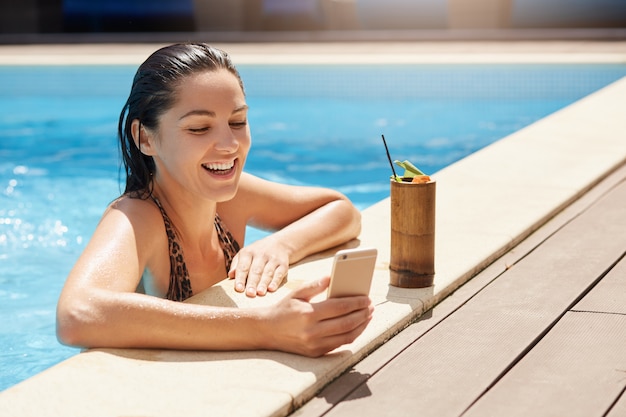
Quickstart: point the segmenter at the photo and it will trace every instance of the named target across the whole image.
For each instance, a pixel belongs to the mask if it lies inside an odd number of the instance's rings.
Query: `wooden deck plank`
[[[576,305],[572,310],[581,311],[588,311],[603,312],[621,314],[626,314],[626,258],[623,258],[598,284],[595,288]]]
[[[622,207],[626,190],[626,184],[622,184],[600,199],[598,203],[560,230],[526,258],[504,274],[454,314],[418,340],[331,410],[327,415],[383,415],[390,410],[399,415],[416,412],[424,416],[436,416],[459,415],[468,407],[505,372],[586,292],[604,275],[607,265],[611,265],[622,256],[626,241],[626,220],[623,215]]]
[[[626,386],[626,315],[582,312],[569,312],[559,322],[529,353],[467,412],[464,417],[496,416],[519,417],[534,416],[602,417],[609,410]]]

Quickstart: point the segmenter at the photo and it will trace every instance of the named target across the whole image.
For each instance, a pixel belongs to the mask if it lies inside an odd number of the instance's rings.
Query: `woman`
[[[127,177],[125,193],[107,208],[89,243],[70,273],[60,297],[57,310],[57,334],[61,343],[84,347],[134,347],[219,350],[274,349],[316,357],[357,338],[371,319],[373,308],[368,297],[351,297],[311,303],[309,299],[328,288],[328,276],[303,286],[271,307],[238,309],[189,304],[180,302],[228,277],[234,280],[235,290],[252,297],[275,291],[285,278],[289,265],[308,255],[355,238],[360,230],[360,214],[342,194],[326,189],[275,184],[242,172],[251,142],[243,83],[226,53],[204,44],[177,44],[157,50],[138,68],[127,103],[120,116],[119,135]],[[247,225],[277,232],[240,249]]]

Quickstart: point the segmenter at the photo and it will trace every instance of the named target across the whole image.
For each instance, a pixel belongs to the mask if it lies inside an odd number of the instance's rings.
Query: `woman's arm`
[[[237,309],[205,306],[174,302],[135,292],[145,265],[154,253],[154,246],[158,244],[160,213],[139,208],[141,201],[134,201],[107,210],[87,247],[68,277],[57,306],[57,336],[62,343],[84,347],[134,347],[221,350],[232,349],[274,349],[314,356],[320,355],[352,340],[361,333],[371,318],[372,306],[367,296],[323,301],[313,304],[308,301],[327,287],[328,279],[314,282],[294,292],[272,307],[252,309]]]
[[[60,303],[57,314],[57,332],[59,340],[65,344],[84,347],[150,348],[208,350],[241,350],[264,349],[285,351],[313,357],[320,356],[342,345],[352,342],[365,328],[371,319],[373,311],[370,301],[367,297],[352,297],[328,300],[318,303],[309,303],[310,298],[323,291],[328,285],[328,277],[302,287],[280,301],[278,305],[270,307],[241,309],[204,306],[170,301],[146,295],[96,289],[73,292],[78,298]]]
[[[289,264],[295,263],[306,256],[340,244],[357,237],[360,232],[360,213],[343,194],[327,188],[290,186],[263,180],[254,176],[243,174],[236,198],[224,204],[224,212],[238,213],[239,218],[244,217],[247,224],[261,229],[275,231],[273,234],[242,249],[233,263],[229,276],[235,279],[235,288],[239,291],[243,291],[245,286],[246,294],[250,296],[276,290],[286,275]]]

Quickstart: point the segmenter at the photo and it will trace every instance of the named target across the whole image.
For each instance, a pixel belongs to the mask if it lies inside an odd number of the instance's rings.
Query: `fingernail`
[[[240,292],[243,292],[244,288],[244,285],[241,283],[237,283],[235,287],[236,290]]]

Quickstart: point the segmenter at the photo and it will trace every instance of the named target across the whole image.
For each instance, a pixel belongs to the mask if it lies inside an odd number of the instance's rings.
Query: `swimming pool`
[[[386,135],[393,158],[410,159],[430,174],[625,75],[626,65],[509,65],[399,66],[240,66],[248,96],[253,145],[246,169],[260,176],[285,182],[328,186],[344,192],[362,209],[388,196],[389,168],[379,135]],[[117,145],[115,135],[117,115],[126,97],[135,68],[126,66],[76,67],[0,67],[0,317],[3,324],[0,331],[0,389],[6,388],[78,352],[58,344],[54,332],[54,309],[63,280],[90,236],[106,204],[118,195],[120,189]],[[250,240],[262,235],[252,230]]]

